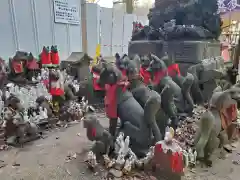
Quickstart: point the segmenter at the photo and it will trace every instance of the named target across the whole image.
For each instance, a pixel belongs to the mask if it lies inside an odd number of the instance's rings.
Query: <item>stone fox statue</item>
[[[113,136],[101,125],[96,116],[88,116],[84,119],[83,124],[84,122],[84,128],[86,128],[87,138],[91,141],[95,141],[95,143],[93,147],[92,148],[93,151],[97,156],[100,155],[108,154],[110,150],[111,147],[113,147]]]
[[[227,90],[223,91],[219,85],[214,91],[212,96],[209,102],[209,107],[207,111],[203,114],[200,120],[199,127],[195,137],[195,145],[198,157],[198,159],[202,160],[208,165],[212,165],[211,157],[214,150],[220,146],[225,146],[228,142],[228,138],[226,132],[227,129],[237,117],[236,108],[236,101],[232,98],[239,97],[235,95],[240,93],[240,89],[236,87],[233,87]]]
[[[122,73],[114,66],[110,64],[105,64],[100,74],[99,83],[105,85],[106,92],[105,101],[105,110],[107,115],[110,120],[110,131],[113,136],[115,136],[115,131],[117,123],[118,116],[121,120],[122,127],[120,129],[125,135],[130,137],[131,147],[134,152],[139,156],[143,153],[155,142],[161,140],[161,135],[155,119],[155,116],[158,111],[160,107],[161,100],[160,96],[153,97],[149,97],[143,108],[141,106],[135,99],[132,94],[127,88],[128,82],[122,80]],[[152,142],[152,134],[154,138],[154,142]]]
[[[182,113],[184,112],[191,113],[193,109],[194,105],[192,98],[190,94],[190,90],[194,79],[193,75],[189,73],[187,75],[184,79],[181,86],[177,85],[168,74],[167,68],[166,65],[163,60],[162,60],[151,54],[149,54],[149,58],[151,61],[149,66],[148,71],[151,72],[152,78],[152,82],[154,87],[157,92],[161,92],[161,90],[166,86],[164,85],[168,85],[172,90],[174,94],[174,102],[176,106],[177,110],[177,112]],[[161,102],[165,105],[169,104],[166,100]]]
[[[174,58],[169,57],[166,53],[161,59],[166,64],[167,68],[168,74],[178,86],[182,88],[182,89],[186,87],[184,85],[186,78],[182,76],[178,65],[175,61]],[[199,84],[199,82],[198,77],[197,77],[195,72],[190,70],[187,72],[193,75],[193,81],[191,86],[189,86],[191,95],[193,100],[198,104],[203,104],[203,96],[200,89]],[[158,59],[158,57],[154,55],[152,55],[153,57]]]
[[[125,67],[128,59],[128,57],[125,53],[122,57],[119,57],[118,62],[116,58],[116,64],[117,68],[121,71],[123,78],[127,79],[126,78],[126,71]]]
[[[140,66],[139,67],[140,61],[140,56],[136,55],[133,60],[128,59],[126,68],[126,72],[128,80],[130,84],[128,88],[132,93],[134,98],[135,98],[140,105],[144,108],[145,105],[150,97],[158,99],[161,98],[160,96],[163,98],[168,97],[167,93],[168,94],[173,97],[172,93],[169,92],[169,86],[166,85],[161,94],[158,94],[156,91],[152,90],[145,85],[141,78],[139,74],[139,70]],[[165,114],[169,111],[163,111],[164,107],[162,107],[160,103],[159,106],[162,108],[160,108],[155,117],[159,128],[162,136],[163,134],[164,136],[166,127],[168,125],[169,119],[173,116],[170,114]],[[170,96],[169,100],[172,99]]]

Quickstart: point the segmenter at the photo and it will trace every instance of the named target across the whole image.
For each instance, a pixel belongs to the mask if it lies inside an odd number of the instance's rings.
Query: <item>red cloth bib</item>
[[[47,87],[49,86],[49,80],[47,79],[43,80],[42,79],[42,83]]]
[[[146,71],[147,68],[143,67],[140,68],[140,72],[139,72],[141,77],[142,77],[144,84],[148,85],[149,84],[151,79],[151,75],[150,72]]]
[[[53,83],[58,82],[54,80],[50,80],[50,86],[49,93],[54,96],[59,96],[64,95],[64,89],[61,88],[61,86],[57,86],[52,84]]]
[[[39,69],[39,65],[35,59],[32,60],[27,62],[27,68],[30,70],[35,70]]]
[[[92,71],[91,70],[93,77],[93,87],[95,91],[101,91],[105,89],[101,87],[100,87],[98,83],[97,84],[97,80],[98,80],[100,76],[99,77],[99,73]]]
[[[226,109],[221,110],[220,113],[221,120],[222,126],[222,128],[226,130],[232,123],[233,122],[237,120],[237,104],[232,104],[231,106]]]
[[[172,77],[173,76],[177,75],[181,75],[180,71],[179,66],[178,64],[173,64],[169,66],[167,72],[168,70],[168,75]]]
[[[15,73],[18,74],[23,72],[23,66],[22,62],[18,61],[14,61],[13,59],[12,64],[12,66]]]
[[[64,90],[63,90],[60,88],[51,88],[49,92],[51,95],[58,96],[64,95]]]
[[[105,99],[105,111],[108,118],[115,118],[119,117],[117,115],[117,104],[116,100],[117,102],[116,96],[117,84],[113,85],[107,85],[109,84],[105,85],[106,95],[104,101]]]
[[[119,70],[122,72],[122,76],[124,77],[121,77],[125,80],[127,80],[127,71],[124,69]]]
[[[120,85],[122,87],[122,91],[125,92],[129,83],[125,81],[121,81],[116,84],[112,85],[106,84],[105,87],[106,92],[105,99],[105,110],[107,117],[111,119],[112,118],[116,118],[118,117],[117,112],[117,89]]]
[[[166,76],[167,72],[166,70],[160,70],[162,71],[158,71],[154,73],[153,85],[154,84],[155,85],[159,84],[162,78]]]

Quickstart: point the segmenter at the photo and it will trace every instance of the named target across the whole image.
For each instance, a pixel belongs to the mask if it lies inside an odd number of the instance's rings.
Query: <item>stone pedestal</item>
[[[220,56],[220,43],[219,43],[215,41],[160,41],[162,40],[150,41],[147,40],[143,41],[131,41],[129,44],[128,53],[130,56],[134,56],[135,54],[144,55],[149,54],[147,53],[152,53],[156,55],[160,58],[164,55],[166,51],[169,55],[169,57],[174,58],[175,62],[179,64],[180,67],[183,73],[184,72],[185,72],[188,67],[192,65],[200,63],[203,59],[205,59]],[[181,67],[182,64],[184,68],[185,69],[182,68]]]

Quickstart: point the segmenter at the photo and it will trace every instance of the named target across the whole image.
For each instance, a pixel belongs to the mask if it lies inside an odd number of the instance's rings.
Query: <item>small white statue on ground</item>
[[[43,116],[44,114],[44,119],[47,119],[48,117],[48,115],[47,108],[44,108],[43,112],[44,112]]]
[[[8,99],[10,97],[10,93],[7,89],[5,92],[6,99]]]
[[[194,151],[190,148],[188,151],[189,163],[189,165],[193,166],[192,167],[196,166],[196,164],[197,152],[196,151],[192,152]]]
[[[87,160],[86,161],[88,164],[90,168],[95,168],[97,164],[96,155],[91,151],[90,151],[87,156]]]
[[[122,171],[123,171],[124,174],[129,174],[130,173],[132,169],[132,165],[133,165],[130,159],[126,159],[125,164]]]
[[[166,143],[171,143],[171,141],[172,141],[174,136],[174,132],[173,128],[169,127],[171,128],[167,127],[166,130],[164,140]]]
[[[135,165],[137,161],[137,157],[129,147],[128,154],[129,158],[127,160],[126,158],[125,164],[123,169],[123,173],[125,174],[129,174],[134,167],[135,169]]]
[[[125,161],[125,156],[124,155],[120,153],[117,158],[116,161],[115,168],[120,170],[121,169],[123,168]]]
[[[118,138],[117,136],[116,141],[114,146],[116,146],[114,148],[116,149],[114,149],[116,154],[118,155],[120,151],[120,150],[124,145],[124,133],[122,132],[120,132]]]
[[[35,77],[32,77],[32,82],[36,82],[36,81]]]
[[[114,166],[116,162],[116,160],[114,159],[111,160],[108,155],[104,154],[106,155],[103,155],[104,161],[104,165],[105,163],[106,168],[110,168]]]
[[[39,110],[39,116],[40,120],[45,119],[45,115],[42,107],[40,105]]]
[[[187,167],[189,166],[189,155],[187,151],[185,150],[183,150],[183,156],[184,162],[184,166]]]
[[[128,135],[125,139],[124,144],[120,149],[119,152],[120,155],[121,153],[124,157],[128,154],[129,150],[130,139]]]
[[[24,123],[25,122],[29,122],[30,121],[29,118],[27,110],[25,110],[23,116]]]
[[[36,112],[33,112],[33,116],[30,117],[30,121],[31,123],[35,123],[37,124],[41,121],[40,120],[39,114],[38,116]]]
[[[37,80],[40,82],[42,79],[41,75],[42,74],[38,73]]]

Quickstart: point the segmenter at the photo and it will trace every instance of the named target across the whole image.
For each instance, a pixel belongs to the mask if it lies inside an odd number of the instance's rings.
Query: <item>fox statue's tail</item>
[[[199,122],[199,128],[196,134],[195,138],[195,142],[194,142],[196,149],[198,157],[199,158],[204,158],[205,156],[205,148],[207,145],[209,141],[209,139],[211,135],[214,124],[215,118],[210,111],[206,111],[203,115]]]

